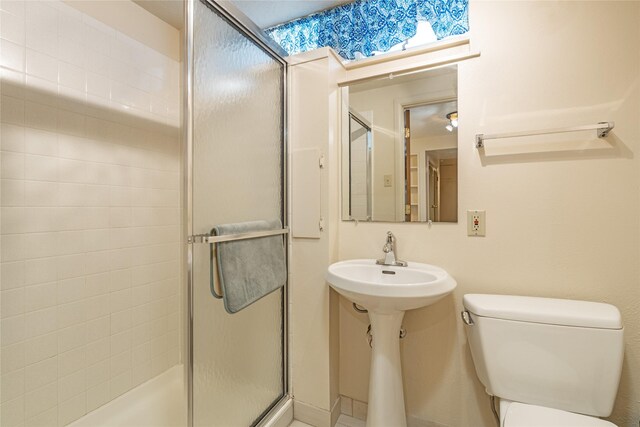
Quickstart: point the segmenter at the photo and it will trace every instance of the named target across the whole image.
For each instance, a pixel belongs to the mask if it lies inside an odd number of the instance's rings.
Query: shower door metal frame
[[[354,110],[349,109],[348,115],[349,119],[348,129],[349,135],[349,157],[348,161],[349,171],[349,219],[372,221],[373,217],[372,212],[372,132],[372,125],[358,113]],[[366,144],[365,148],[366,152],[366,182],[367,212],[366,218],[353,218],[352,213],[352,197],[351,193],[352,173],[351,156],[352,158],[352,130],[351,125],[352,119],[366,130]]]
[[[193,111],[194,55],[194,18],[195,2],[200,1],[214,10],[239,32],[250,39],[274,59],[283,65],[282,86],[282,157],[281,162],[282,202],[281,213],[284,228],[288,227],[288,67],[288,62],[283,58],[288,55],[279,45],[262,33],[260,28],[228,1],[200,0],[185,0],[184,12],[183,61],[182,67],[183,95],[183,168],[184,190],[183,201],[187,207],[183,211],[183,247],[187,249],[183,257],[186,261],[187,268],[185,277],[186,289],[183,306],[186,310],[186,316],[181,317],[188,323],[188,329],[184,339],[186,380],[187,418],[188,427],[193,427],[193,327],[194,323],[193,300],[193,243],[189,243],[189,236],[193,236]],[[253,425],[262,425],[292,397],[290,386],[288,325],[289,247],[289,235],[285,233],[286,247],[287,282],[282,291],[282,347],[283,395],[262,413]]]

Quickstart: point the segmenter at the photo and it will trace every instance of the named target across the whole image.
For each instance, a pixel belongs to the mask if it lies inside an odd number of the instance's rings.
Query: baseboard
[[[300,401],[294,400],[294,406],[293,404],[294,414],[293,412],[294,419],[315,427],[332,427],[333,409],[331,412]]]
[[[293,420],[293,399],[289,398],[279,407],[278,407],[268,421],[264,423],[261,427],[288,427]]]
[[[335,426],[339,417],[341,413],[341,399],[339,395],[333,405],[331,412],[331,427]]]
[[[364,421],[366,421],[367,407],[367,403],[359,401],[350,397],[341,395],[338,401],[340,405],[336,412],[340,412],[345,417],[341,422],[344,424],[348,424],[344,421],[349,421],[348,425],[352,425],[357,426]],[[419,418],[413,415],[407,414],[407,427],[449,427],[451,426]],[[332,411],[332,422],[333,420],[333,409]]]
[[[421,419],[411,415],[407,415],[407,426],[410,427],[449,427],[446,425],[442,424],[432,421]]]

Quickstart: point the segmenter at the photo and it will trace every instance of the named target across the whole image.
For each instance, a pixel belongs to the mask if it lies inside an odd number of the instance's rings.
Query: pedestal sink
[[[368,259],[359,259],[333,263],[328,269],[326,277],[332,288],[345,297],[368,310],[373,336],[367,420],[367,427],[405,427],[406,423],[400,358],[399,335],[402,321],[405,311],[430,305],[453,291],[456,286],[455,280],[443,269],[432,265],[410,262],[405,266],[389,266],[376,264],[376,260]]]

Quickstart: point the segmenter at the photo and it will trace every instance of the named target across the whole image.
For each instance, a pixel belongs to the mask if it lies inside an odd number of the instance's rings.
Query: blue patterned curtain
[[[356,0],[354,2],[330,9],[264,30],[291,55],[327,46],[332,47],[344,58],[351,60],[356,59],[356,52],[366,57],[371,56],[376,51],[386,52],[393,46],[403,42],[416,35],[417,24],[420,20],[429,22],[438,40],[454,35],[462,34],[468,32],[468,0]]]

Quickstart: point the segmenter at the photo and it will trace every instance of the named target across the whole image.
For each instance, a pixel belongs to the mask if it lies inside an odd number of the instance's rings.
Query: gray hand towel
[[[217,254],[219,277],[226,311],[232,314],[239,311],[285,285],[287,277],[283,239],[281,235],[272,236],[217,243]],[[277,230],[282,228],[281,220],[261,221],[219,225],[213,228],[214,234],[219,236],[233,234],[247,233],[256,231]]]

